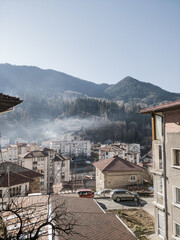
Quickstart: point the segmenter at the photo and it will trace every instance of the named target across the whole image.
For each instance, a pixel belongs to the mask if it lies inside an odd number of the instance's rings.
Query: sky
[[[17,65],[27,65],[36,66],[45,69],[52,69],[72,75],[79,78],[97,83],[103,83],[114,84],[121,80],[126,76],[130,76],[142,81],[151,83],[171,92],[180,92],[180,0],[0,0],[0,63],[9,63]]]

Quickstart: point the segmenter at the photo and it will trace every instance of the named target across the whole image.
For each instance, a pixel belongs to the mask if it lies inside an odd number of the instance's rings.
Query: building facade
[[[66,141],[54,140],[50,142],[50,148],[55,150],[61,154],[61,155],[66,156],[75,156],[77,157],[82,155],[86,156],[90,156],[91,154],[91,146],[90,141],[79,141],[81,140]]]
[[[155,221],[156,236],[160,239],[164,239],[168,240],[173,239],[180,239],[180,101],[175,102],[147,109],[141,111],[142,114],[151,114],[152,118],[152,138],[153,160],[154,188]]]
[[[102,190],[108,188],[114,189],[119,188],[125,187],[136,184],[142,184],[143,182],[143,168],[140,167],[132,163],[127,164],[127,160],[125,160],[117,156],[104,160],[101,160],[97,162],[93,163],[96,168],[96,191]]]
[[[69,181],[70,171],[70,160],[66,159],[61,156],[60,156],[52,149],[45,148],[45,149],[41,151],[42,150],[33,151],[23,154],[19,155],[19,164],[24,167],[28,168],[32,170],[40,173],[44,175],[40,178],[40,183],[41,189],[39,190],[43,193],[48,193],[53,192],[53,185],[57,184],[63,181]]]
[[[139,165],[140,153],[140,144],[132,144],[120,143],[119,142],[115,143],[106,145],[102,145],[99,149],[99,160],[104,160],[112,157],[117,155],[123,159],[127,160],[128,161],[136,164]]]

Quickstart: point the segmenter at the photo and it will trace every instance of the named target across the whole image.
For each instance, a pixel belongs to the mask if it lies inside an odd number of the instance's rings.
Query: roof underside
[[[175,101],[177,102],[173,102],[162,105],[160,105],[153,107],[145,109],[140,111],[141,114],[152,114],[154,111],[154,113],[157,112],[163,112],[167,111],[180,109],[180,101]]]
[[[18,98],[9,96],[10,95],[5,95],[1,93],[0,94],[0,113],[3,112],[10,110],[15,106],[21,103],[23,101]]]

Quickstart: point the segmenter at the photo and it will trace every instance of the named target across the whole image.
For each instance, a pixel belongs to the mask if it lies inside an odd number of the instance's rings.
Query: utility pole
[[[9,166],[7,167],[8,181],[8,209],[10,205],[10,175]]]

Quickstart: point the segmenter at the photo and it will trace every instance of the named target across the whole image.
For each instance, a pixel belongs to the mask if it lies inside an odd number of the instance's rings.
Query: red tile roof
[[[32,182],[34,179],[34,178],[43,176],[44,175],[37,172],[31,170],[20,166],[16,164],[9,162],[5,162],[0,164],[0,187],[7,187],[8,185],[8,176],[7,172],[9,167],[10,181],[10,186],[12,186],[28,182]]]
[[[68,197],[64,197],[60,198],[58,194],[58,196],[54,196],[54,199],[57,203],[57,200],[61,201],[65,201],[67,203],[67,207],[66,212],[74,215],[76,222],[75,227],[74,225],[73,233],[68,236],[64,234],[60,237],[63,239],[83,240],[85,239],[94,240],[110,240],[108,239],[115,240],[135,240],[136,238],[132,233],[114,214],[110,213],[104,213],[97,203],[92,199],[88,199]],[[53,210],[53,205],[52,208]]]
[[[113,157],[105,160],[101,160],[99,161],[94,163],[94,166],[100,170],[101,171],[111,171],[115,172],[132,171],[142,171],[143,169],[135,164],[121,158],[117,156],[115,156]]]
[[[180,101],[177,101],[169,103],[161,105],[160,105],[153,107],[145,109],[140,111],[141,114],[149,114],[155,112],[162,112],[172,110],[180,109]]]
[[[9,172],[9,177],[10,181],[9,182],[9,186],[13,186],[25,183],[31,182],[34,180],[31,178],[29,178],[21,174],[16,173],[12,172]],[[6,173],[0,176],[0,187],[6,187],[4,188],[8,187],[8,174]]]
[[[24,156],[25,160],[27,158],[31,158],[44,157],[48,156],[48,153],[38,150],[34,150],[36,151],[32,151],[28,153]]]

